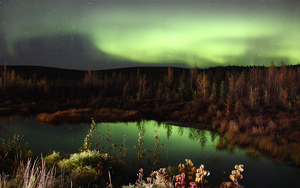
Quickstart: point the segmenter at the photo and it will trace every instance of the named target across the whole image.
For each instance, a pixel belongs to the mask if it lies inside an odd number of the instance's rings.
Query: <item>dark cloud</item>
[[[1,57],[2,61],[7,61],[11,65],[35,65],[65,68],[85,69],[98,67],[97,62],[110,61],[114,58],[105,53],[97,50],[89,40],[89,38],[84,36],[78,35],[53,35],[55,36],[33,38],[27,40],[25,39],[16,41],[13,45],[14,55],[10,57],[4,55],[8,53],[2,53],[0,57]],[[1,38],[0,42],[4,52],[5,50],[5,42]],[[92,59],[93,56],[96,56],[95,59],[99,59],[99,61]]]

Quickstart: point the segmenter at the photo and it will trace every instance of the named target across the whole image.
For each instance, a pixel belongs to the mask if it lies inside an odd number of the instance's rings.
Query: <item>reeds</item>
[[[7,186],[7,179],[8,175],[5,175],[5,173],[3,171],[0,175],[0,188],[6,188]]]
[[[3,172],[0,175],[0,188],[14,187],[33,188],[52,188],[56,187],[56,177],[55,179],[56,170],[54,166],[50,169],[47,169],[44,161],[39,162],[39,159],[37,159],[32,162],[32,159],[28,159],[27,163],[25,165],[22,160],[19,162],[18,167],[15,174],[12,174],[10,180],[7,175]]]
[[[27,163],[26,168],[24,169],[21,168],[20,171],[21,174],[24,173],[24,184],[23,184],[25,188],[38,187],[40,188],[45,187],[54,187],[55,183],[55,169],[54,167],[48,170],[46,168],[44,160],[42,161],[40,166],[37,160],[35,160],[32,164],[30,158]]]

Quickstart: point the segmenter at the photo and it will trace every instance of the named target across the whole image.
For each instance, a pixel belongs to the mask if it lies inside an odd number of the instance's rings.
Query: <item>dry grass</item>
[[[37,119],[41,122],[52,123],[62,123],[67,122],[72,123],[85,122],[89,122],[92,117],[95,121],[104,122],[129,121],[132,121],[137,120],[142,118],[138,111],[130,110],[123,110],[103,108],[97,110],[93,110],[90,108],[86,108],[84,109],[71,109],[63,111],[58,111],[56,112],[51,114],[47,113],[43,113],[39,114]]]
[[[268,124],[266,130],[266,132],[273,134],[275,131],[277,127],[277,126],[276,122],[275,122],[271,120],[268,122]]]
[[[88,109],[71,109],[63,111],[58,111],[52,114],[44,113],[39,114],[37,119],[41,122],[55,122],[53,123],[59,122],[63,123],[67,121],[70,122],[75,122],[86,121],[86,119],[90,120],[92,111],[90,108],[86,108]]]
[[[41,164],[38,159],[32,162],[30,158],[24,166],[24,162],[19,162],[18,167],[16,173],[12,175],[11,179],[8,179],[8,176],[3,173],[0,176],[0,188],[13,187],[34,188],[52,188],[57,187],[56,182],[55,173],[55,169],[54,167],[48,170],[45,165],[46,164],[42,160]]]

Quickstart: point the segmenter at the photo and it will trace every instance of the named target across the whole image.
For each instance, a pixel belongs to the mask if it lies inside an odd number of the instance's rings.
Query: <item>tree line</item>
[[[160,101],[171,103],[182,102],[188,102],[195,105],[205,104],[207,112],[216,112],[225,110],[227,116],[231,114],[238,113],[245,111],[261,111],[274,109],[287,112],[299,111],[300,105],[300,86],[298,83],[300,79],[300,67],[296,66],[287,66],[283,63],[279,66],[275,66],[272,61],[269,67],[237,67],[237,66],[200,69],[196,67],[189,69],[179,69],[174,72],[174,68],[170,67],[162,74],[158,75],[153,72],[149,72],[137,70],[128,74],[114,72],[111,74],[100,74],[96,71],[88,70],[83,79],[67,79],[63,78],[53,79],[47,79],[47,74],[42,78],[37,78],[35,74],[25,80],[22,75],[16,74],[14,70],[10,70],[4,65],[0,79],[0,85],[1,103],[12,103],[19,101],[50,99],[83,99],[87,100],[94,99],[116,98],[131,102]],[[10,99],[6,102],[4,99]]]

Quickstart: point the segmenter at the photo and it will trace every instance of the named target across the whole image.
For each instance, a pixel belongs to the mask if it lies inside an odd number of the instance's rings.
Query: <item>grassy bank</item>
[[[90,122],[91,118],[98,122],[107,122],[128,121],[134,121],[143,119],[143,117],[138,111],[130,110],[122,110],[111,108],[110,109],[106,108],[102,108],[97,110],[93,110],[90,108],[85,108],[83,109],[70,109],[62,111],[58,111],[54,113],[44,113],[38,114],[38,116],[37,120],[44,123],[55,123],[53,124],[67,123],[65,122],[71,123]]]

